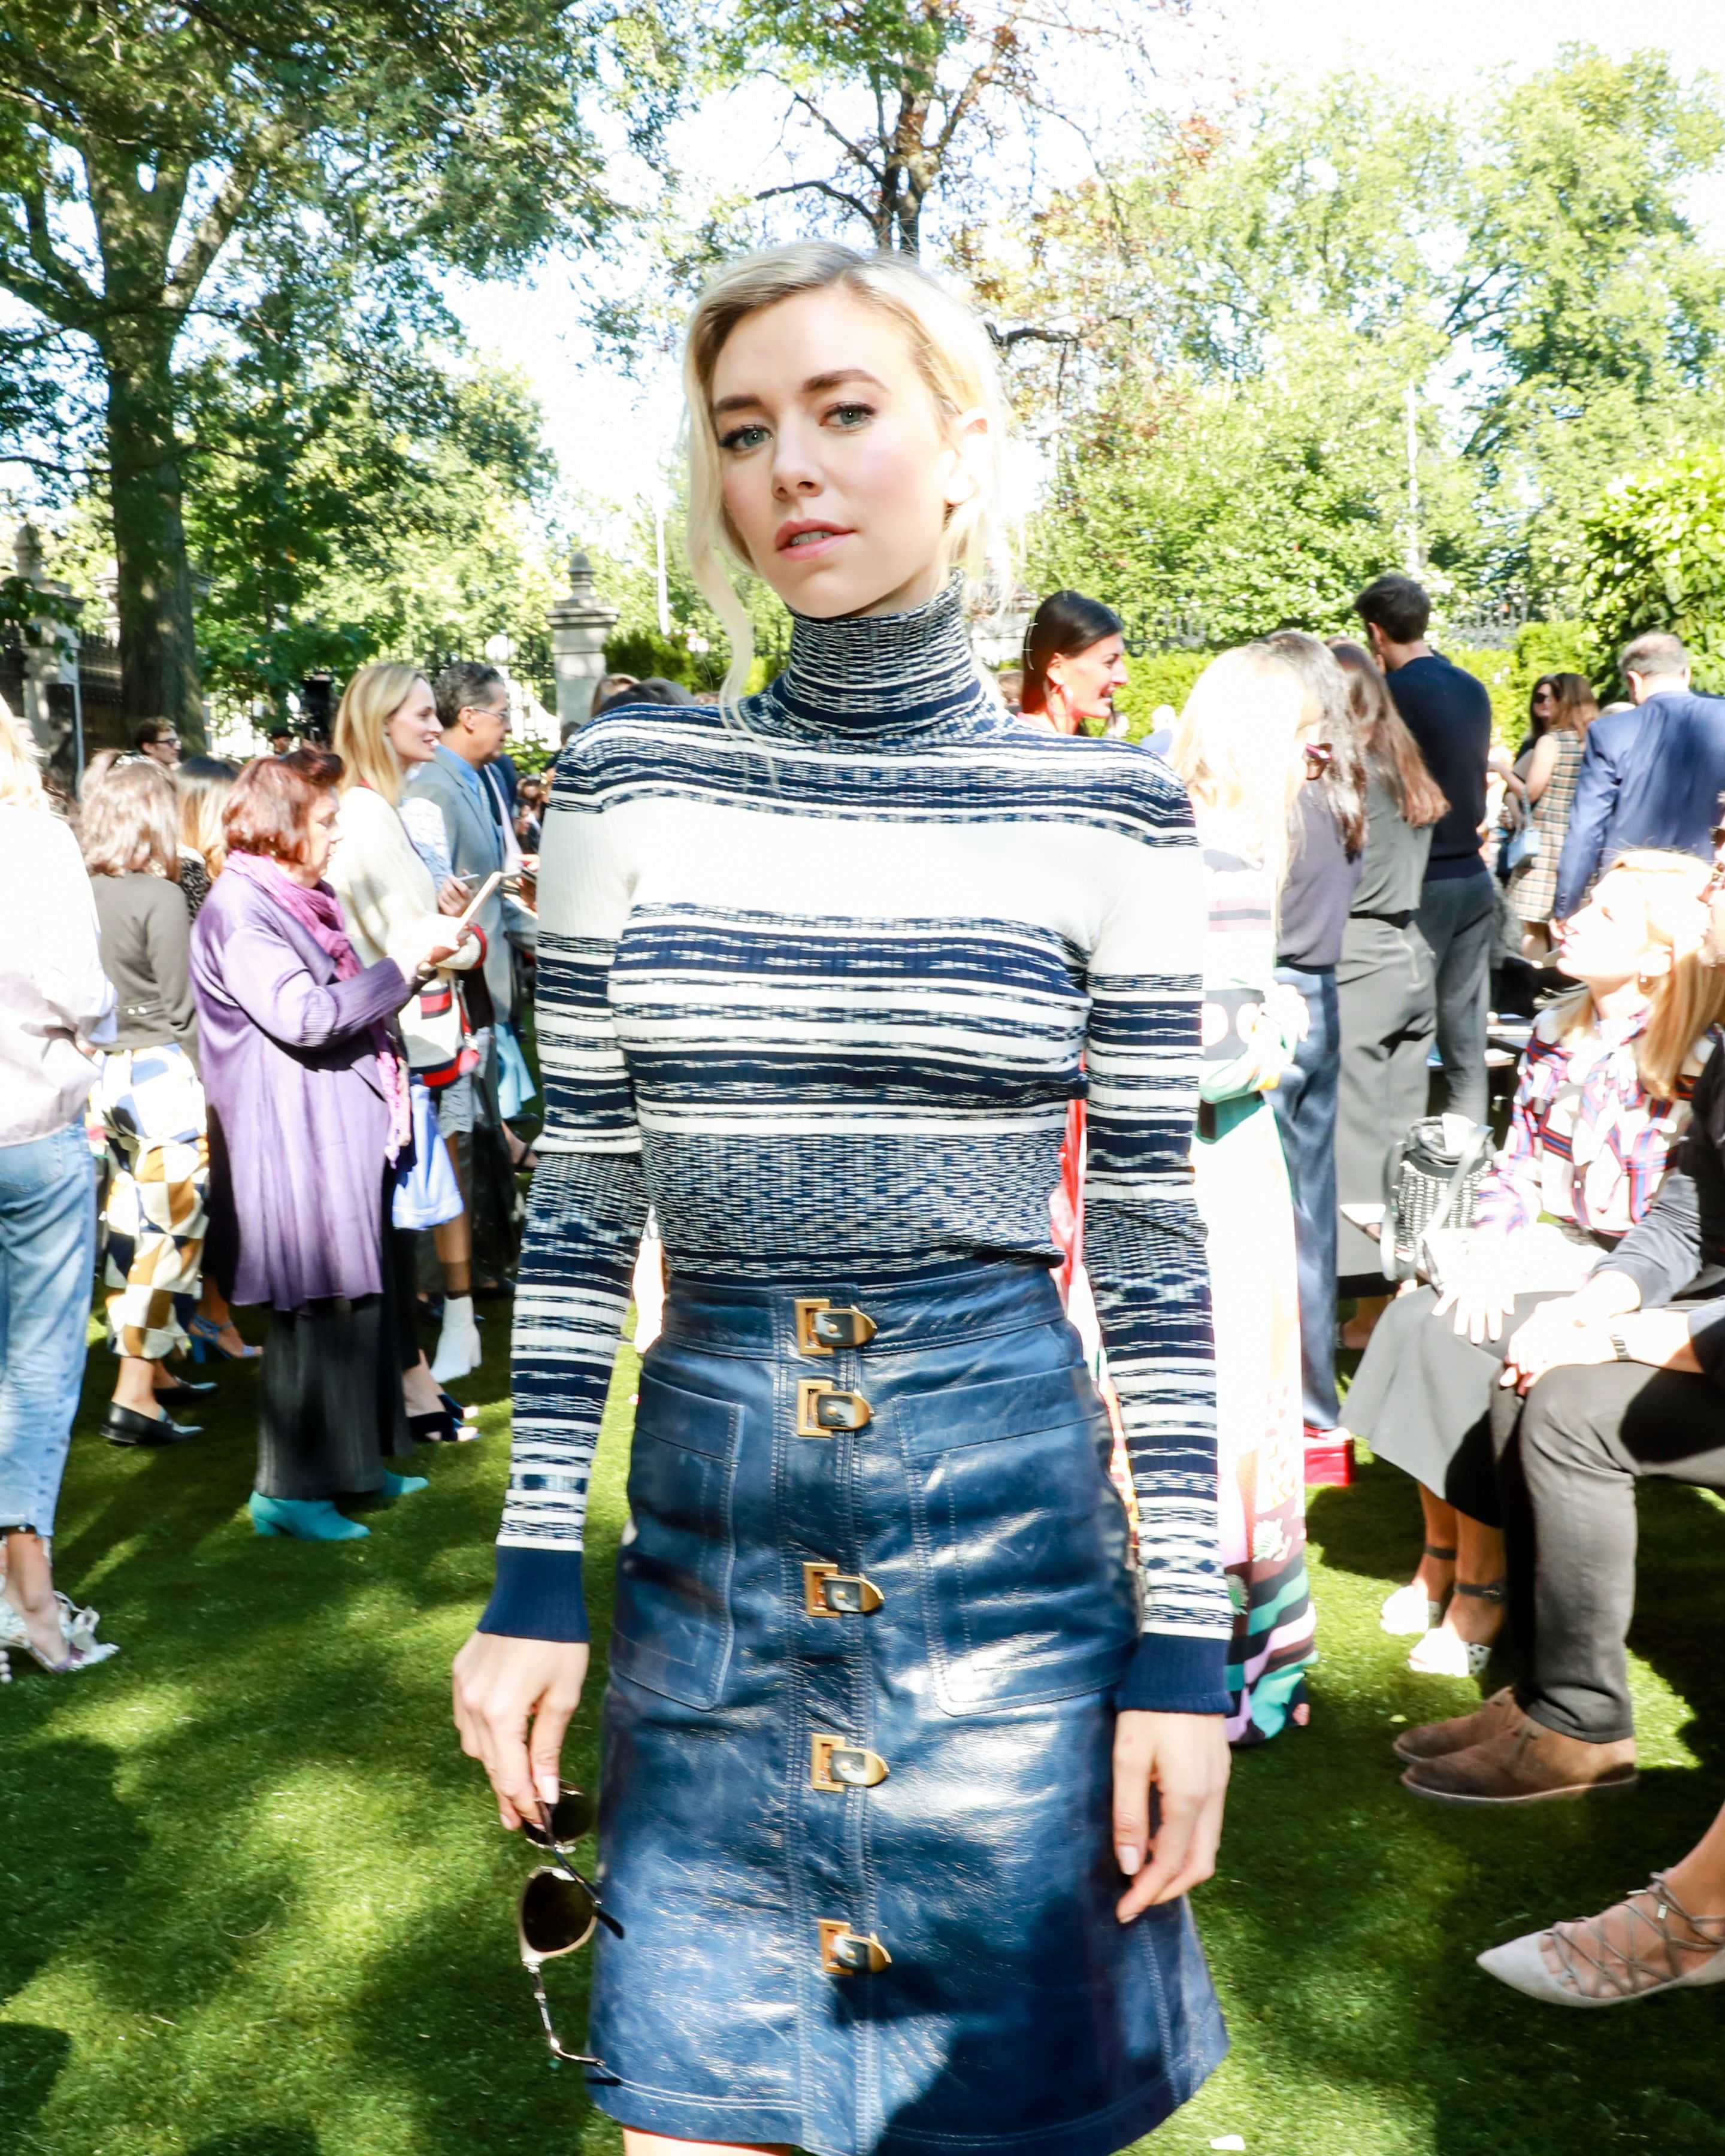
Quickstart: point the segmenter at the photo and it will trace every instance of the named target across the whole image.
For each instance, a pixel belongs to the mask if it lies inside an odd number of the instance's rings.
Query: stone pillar
[[[44,608],[28,624],[23,647],[23,718],[34,737],[44,760],[66,777],[75,779],[79,767],[76,716],[79,674],[77,617],[83,603],[73,598],[68,586],[45,575],[40,539],[35,527],[27,521],[18,526],[13,545],[15,575],[44,596]]]
[[[603,646],[619,618],[618,609],[605,605],[598,596],[592,563],[578,547],[572,555],[569,565],[570,590],[550,608],[549,619],[555,672],[557,718],[563,738],[587,721],[596,685],[605,671]]]

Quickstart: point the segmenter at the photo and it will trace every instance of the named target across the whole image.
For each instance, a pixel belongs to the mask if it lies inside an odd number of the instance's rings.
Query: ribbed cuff
[[[1224,1639],[1149,1632],[1142,1635],[1116,1697],[1117,1710],[1204,1715],[1226,1715],[1233,1704],[1225,1683],[1228,1642]]]
[[[497,1549],[494,1591],[476,1629],[490,1634],[562,1642],[586,1642],[590,1636],[584,1599],[582,1552],[501,1546]]]

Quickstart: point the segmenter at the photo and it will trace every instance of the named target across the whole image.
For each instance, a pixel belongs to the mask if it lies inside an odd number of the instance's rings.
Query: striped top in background
[[[1559,1037],[1567,1014],[1559,1006],[1541,1013],[1527,1046],[1506,1142],[1479,1191],[1474,1224],[1509,1233],[1529,1226],[1545,1214],[1598,1235],[1620,1237],[1647,1214],[1687,1123],[1697,1078],[1714,1044],[1712,1037],[1697,1042],[1679,1081],[1676,1101],[1655,1100],[1642,1085],[1635,1055],[1646,1017],[1595,1022],[1568,1041]]]
[[[956,588],[906,615],[796,623],[787,672],[729,719],[712,707],[624,706],[582,730],[561,757],[541,850],[537,1031],[547,1106],[515,1309],[513,1464],[485,1630],[557,1640],[587,1637],[579,1568],[588,1479],[639,1236],[651,1203],[674,1274],[777,1286],[892,1280],[956,1262],[1057,1261],[1048,1215],[1069,1100],[1089,1090],[1086,1258],[1121,1402],[1139,1506],[1145,1634],[1122,1703],[1184,1712],[1220,1712],[1230,1604],[1217,1553],[1214,1380],[1208,1274],[1189,1164],[1198,1081],[1206,887],[1184,792],[1163,765],[1136,747],[1027,729],[999,711],[978,679]]]

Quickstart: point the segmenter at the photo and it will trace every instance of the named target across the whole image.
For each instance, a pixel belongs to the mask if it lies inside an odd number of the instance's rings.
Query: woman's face
[[[336,827],[339,813],[339,796],[332,790],[321,791],[308,815],[304,860],[297,864],[283,863],[290,875],[309,888],[321,879],[338,837]]]
[[[426,680],[416,678],[406,697],[388,720],[384,732],[399,764],[405,767],[428,762],[434,757],[443,737],[432,691]]]
[[[1532,701],[1531,709],[1533,718],[1542,725],[1548,726],[1555,720],[1558,709],[1557,700],[1551,683],[1543,680],[1537,685]]]
[[[1669,965],[1668,947],[1651,944],[1645,908],[1633,876],[1613,870],[1600,879],[1588,902],[1567,921],[1558,946],[1561,968],[1598,993],[1622,987]]]
[[[969,498],[975,486],[963,447],[987,429],[983,414],[966,414],[949,434],[916,366],[904,331],[890,318],[839,289],[802,293],[747,316],[735,326],[717,358],[711,386],[711,420],[719,445],[724,505],[753,565],[790,609],[817,619],[905,611],[932,598],[942,581],[942,538],[949,510]]]
[[[1075,655],[1058,654],[1048,663],[1048,681],[1063,693],[1065,716],[1075,723],[1094,719],[1107,721],[1113,717],[1116,691],[1127,682],[1129,674],[1122,635],[1113,634],[1101,639]]]

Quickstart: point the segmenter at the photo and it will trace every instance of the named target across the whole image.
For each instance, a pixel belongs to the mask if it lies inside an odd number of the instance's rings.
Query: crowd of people
[[[991,357],[976,321],[919,271],[823,245],[776,250],[719,278],[691,328],[691,566],[734,639],[725,694],[608,675],[548,788],[509,762],[507,683],[484,665],[362,666],[345,685],[327,744],[285,737],[240,769],[152,726],[56,801],[23,728],[0,707],[0,829],[16,931],[0,967],[0,1642],[68,1676],[116,1651],[52,1574],[54,1517],[81,1383],[93,1282],[115,1367],[105,1439],[132,1449],[190,1443],[224,1363],[259,1360],[256,1532],[316,1541],[366,1537],[361,1512],[423,1491],[416,1447],[478,1435],[454,1386],[479,1366],[484,1301],[515,1293],[514,1450],[493,1598],[456,1666],[456,1719],[511,1825],[538,1823],[586,1671],[582,1523],[599,1414],[650,1210],[670,1280],[641,1388],[607,1704],[608,1905],[590,2047],[625,2126],[737,2142],[803,2138],[764,2031],[797,2019],[823,2072],[849,2076],[856,2025],[820,2018],[732,1938],[737,1907],[778,1908],[786,1851],[746,1804],[749,1776],[813,1745],[805,1825],[824,1975],[855,1981],[920,1966],[922,2019],[1019,2059],[1009,2115],[976,2092],[918,2118],[957,2152],[1023,2133],[1027,2073],[1048,2135],[1148,2129],[1201,2080],[1224,2041],[1189,1917],[1136,1958],[1118,1943],[1213,1866],[1228,1757],[1312,1722],[1306,1488],[1350,1477],[1354,1436],[1411,1477],[1422,1551],[1381,1612],[1420,1673],[1469,1678],[1511,1645],[1521,1673],[1473,1712],[1405,1731],[1394,1747],[1417,1797],[1498,1808],[1627,1786],[1636,1778],[1625,1642],[1635,1600],[1635,1481],[1651,1474],[1725,1490],[1725,701],[1694,694],[1681,642],[1653,629],[1620,653],[1621,706],[1570,672],[1536,684],[1524,742],[1496,747],[1488,691],[1430,644],[1427,593],[1393,573],[1358,594],[1358,639],[1280,629],[1215,658],[1141,747],[1124,740],[1129,664],[1120,615],[1070,590],[1036,609],[1018,667],[994,678],[971,656],[959,572],[986,555],[1001,427]],[[1693,1852],[1615,1910],[1486,1952],[1484,1966],[1536,1998],[1594,2007],[1725,1977],[1725,1814]],[[721,554],[762,574],[793,612],[789,660],[765,692],[742,696],[752,642]],[[1492,1122],[1492,983],[1512,958],[1532,995],[1506,1122]],[[1431,1127],[1458,1164],[1437,1212],[1397,1240],[1409,1134]],[[820,1803],[869,1791],[870,1864],[857,1871]],[[692,1923],[713,1943],[700,1982],[652,1981]],[[1085,1976],[1055,2009],[1027,1973],[1052,1952]],[[735,1775],[691,1775],[695,1739],[729,1746]],[[535,1149],[513,1130],[543,1079],[546,1126]],[[262,1349],[240,1339],[229,1305],[269,1310]],[[855,1629],[905,1595],[926,1613],[909,1624]],[[1099,1890],[1096,1835],[1127,1885]],[[517,1265],[516,1177],[533,1177]]]

